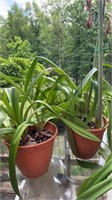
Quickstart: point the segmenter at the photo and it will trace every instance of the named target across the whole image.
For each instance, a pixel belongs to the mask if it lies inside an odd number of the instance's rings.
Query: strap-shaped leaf
[[[112,159],[110,159],[102,168],[97,170],[96,172],[92,174],[92,177],[91,175],[88,181],[87,180],[84,186],[83,184],[83,188],[81,185],[81,189],[80,187],[78,194],[80,196],[81,193],[85,193],[84,192],[89,190],[89,188],[90,188],[97,184],[101,182],[106,179],[111,172],[112,170]]]
[[[1,128],[6,118],[5,114],[1,108],[0,109],[0,126]]]
[[[17,89],[14,87],[12,87],[11,90],[11,104],[16,117],[18,124],[20,123],[20,119],[19,106],[19,95]]]
[[[97,199],[108,191],[112,189],[112,178],[110,175],[110,177],[103,181],[99,183],[92,187],[91,187],[83,193],[82,194],[78,196],[76,200],[80,200],[84,199],[88,200],[92,199],[90,200],[95,200]]]
[[[74,96],[75,99],[80,93],[82,94],[85,89],[86,88],[88,83],[94,74],[98,71],[97,68],[93,68],[86,76],[82,81],[82,82],[78,88]]]
[[[108,152],[106,152],[106,150],[100,146],[99,150],[98,151],[101,156],[106,160],[108,157]],[[103,141],[102,140],[102,142],[103,142]]]
[[[38,58],[43,60],[47,63],[51,65],[53,67],[60,68],[58,66],[48,59],[42,56],[38,56]]]
[[[37,75],[36,77],[31,83],[27,89],[24,94],[24,96],[21,103],[20,110],[21,116],[20,117],[22,122],[23,120],[24,107],[26,102],[29,98],[30,93],[33,89],[36,84],[37,84],[40,79],[41,81],[41,79],[46,72],[50,70],[51,70],[51,68],[47,68],[49,69],[46,69]]]
[[[7,81],[17,88],[19,92],[20,91],[22,93],[23,93],[23,89],[22,91],[21,87],[19,87],[19,85],[15,83],[12,79],[13,78],[11,78],[2,72],[0,72],[0,74],[1,78],[5,79]]]
[[[5,113],[9,116],[6,116],[7,119],[10,118],[10,121],[13,121],[13,123],[16,127],[18,124],[15,119],[15,116],[12,110],[11,109],[11,113],[10,110],[3,106],[2,107],[2,111],[4,111],[4,113]]]
[[[23,123],[19,126],[18,127],[15,132],[11,141],[9,152],[9,168],[10,180],[13,188],[15,192],[18,196],[20,196],[20,192],[19,191],[17,179],[16,174],[16,167],[15,169],[16,161],[16,157],[19,143],[22,135],[24,131],[27,127],[29,124],[26,122]]]
[[[25,84],[24,91],[26,91],[28,86],[29,86],[30,81],[31,81],[33,76],[32,76],[36,67],[37,63],[37,56],[32,63],[26,75]]]
[[[0,128],[0,135],[5,135],[10,133],[14,133],[15,129],[13,128]]]
[[[2,99],[6,107],[3,106],[2,109],[5,110],[3,111],[9,115],[7,116],[9,116],[14,120],[16,124],[19,124],[19,120],[20,122],[19,117],[19,95],[17,89],[15,87],[11,87],[9,88],[5,88],[4,91],[4,95]]]
[[[47,103],[52,104],[54,101],[54,93],[55,89],[59,86],[58,85],[60,82],[64,77],[64,75],[62,75],[58,77],[52,86],[49,92],[49,94],[47,98]],[[62,88],[63,90],[63,87]]]
[[[92,81],[92,86],[94,90],[94,97],[91,101],[90,99],[91,103],[90,108],[89,107],[89,112],[86,119],[86,123],[89,123],[93,118],[94,116],[95,118],[96,107],[97,109],[98,95],[98,86],[97,81]],[[91,97],[92,99],[92,96]]]
[[[67,78],[70,85],[72,85],[72,88],[77,89],[77,87],[70,77],[65,73],[67,72],[64,72],[64,70],[58,67],[58,66],[48,59],[44,57],[39,56],[37,57],[43,60],[52,67],[54,71],[58,73],[58,75],[65,75]]]
[[[11,102],[11,90],[13,89],[9,88],[5,88],[4,90],[4,94],[2,98],[2,102],[5,104],[1,106],[1,108],[8,116],[14,120],[16,119],[16,116],[12,107]]]
[[[88,129],[83,128],[75,123],[72,122],[62,117],[59,118],[65,123],[65,125],[69,127],[73,130],[79,135],[83,137],[91,140],[100,141],[94,134],[88,131],[86,130]],[[69,130],[68,131],[69,133]]]
[[[110,103],[108,103],[108,109],[109,121],[109,125],[107,131],[108,144],[111,151],[112,151],[112,132],[111,134],[112,128],[112,99]]]
[[[87,161],[85,161],[77,159],[77,162],[79,166],[84,168],[91,169],[97,169],[101,168],[101,164],[100,166],[98,163]]]

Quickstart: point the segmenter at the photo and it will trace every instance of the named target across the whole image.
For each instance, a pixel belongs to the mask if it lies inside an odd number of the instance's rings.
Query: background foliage
[[[0,28],[0,70],[12,76],[15,75],[20,78],[27,68],[30,60],[36,55],[44,56],[48,58],[65,70],[68,74],[72,76],[77,84],[81,81],[84,75],[93,67],[93,63],[94,53],[98,53],[96,46],[98,23],[97,25],[98,18],[96,1],[92,1],[92,6],[90,12],[86,8],[86,1],[82,0],[76,0],[71,3],[64,0],[60,2],[59,0],[48,0],[47,3],[43,3],[41,9],[34,0],[32,4],[29,2],[26,3],[25,9],[20,8],[15,2],[11,8],[8,12],[8,16],[5,20],[1,15],[0,20],[1,25]],[[108,65],[112,64],[112,31],[109,31],[108,26],[109,17],[108,13],[111,13],[112,9],[112,3],[110,2],[106,7],[105,19],[104,36],[104,56],[105,76],[112,84],[112,70],[108,68]]]

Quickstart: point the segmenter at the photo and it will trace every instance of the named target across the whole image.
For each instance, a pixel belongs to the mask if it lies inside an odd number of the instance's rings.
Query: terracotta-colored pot
[[[87,139],[79,135],[75,132],[73,132],[74,139],[76,147],[76,151],[77,155],[76,156],[81,159],[89,159],[94,157],[100,146],[103,136],[106,129],[108,125],[108,122],[106,118],[104,117],[103,116],[104,124],[104,128],[96,129],[91,129],[93,130],[88,129],[88,131],[92,132],[95,135],[101,140],[100,142],[95,141]],[[71,147],[70,140],[69,142],[69,143]]]
[[[18,168],[25,177],[32,178],[36,178],[41,176],[46,172],[47,172],[51,159],[53,151],[53,146],[54,140],[58,132],[58,130],[54,123],[48,122],[47,122],[44,128],[48,130],[53,133],[53,136],[49,139],[46,141],[35,145],[27,146],[20,146],[18,149],[17,155],[16,164]]]

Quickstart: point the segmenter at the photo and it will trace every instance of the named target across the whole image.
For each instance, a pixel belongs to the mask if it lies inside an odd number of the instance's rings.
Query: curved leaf
[[[37,56],[32,63],[26,75],[25,84],[24,89],[26,92],[28,85],[29,87],[29,84],[32,78],[33,73],[36,67],[37,61]]]
[[[51,70],[51,68],[47,68],[49,69],[46,69],[37,75],[36,77],[31,83],[27,89],[24,94],[24,96],[22,100],[20,108],[21,118],[21,123],[23,120],[23,112],[25,104],[28,99],[30,93],[33,89],[33,88],[37,83],[38,81],[39,83],[39,79],[40,81],[42,77],[47,71]]]
[[[19,126],[18,127],[15,132],[11,141],[10,147],[9,150],[9,168],[10,180],[13,188],[15,192],[18,196],[20,196],[20,192],[19,191],[17,179],[16,174],[16,167],[15,169],[16,161],[16,157],[19,143],[22,135],[24,131],[28,126],[29,124],[26,122],[23,123]]]
[[[91,187],[86,191],[82,194],[78,196],[76,200],[80,200],[84,199],[88,200],[92,199],[90,200],[95,200],[97,199],[102,195],[111,189],[112,189],[112,177],[110,177],[105,180],[99,183],[92,187]]]
[[[5,79],[7,81],[17,88],[17,90],[21,92],[22,93],[23,93],[23,89],[22,91],[21,87],[17,86],[19,85],[15,83],[12,79],[13,78],[11,78],[3,73],[4,72],[0,72],[0,74],[1,78]]]
[[[105,165],[92,174],[89,178],[88,181],[86,181],[84,185],[82,182],[83,186],[83,188],[81,185],[81,188],[79,188],[78,196],[79,194],[79,196],[87,191],[91,188],[98,184],[104,180],[108,177],[112,170],[112,159],[111,159],[106,163],[105,164]]]
[[[74,96],[75,99],[80,93],[82,94],[86,87],[88,83],[89,80],[90,82],[90,77],[91,79],[93,75],[98,71],[97,68],[93,68],[86,76],[82,81],[82,82],[78,88]]]
[[[6,135],[4,134],[14,133],[15,129],[13,128],[0,128],[0,135]]]

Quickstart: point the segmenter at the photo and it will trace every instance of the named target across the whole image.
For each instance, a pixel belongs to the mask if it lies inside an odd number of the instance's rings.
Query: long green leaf
[[[90,190],[88,189],[95,185],[99,183],[105,179],[106,177],[107,179],[107,176],[111,173],[112,169],[112,160],[109,160],[103,167],[94,173],[93,173],[88,182],[86,182],[86,184],[82,189],[81,187],[81,191],[79,189],[79,195],[80,193],[80,192],[84,192],[88,190]]]
[[[108,152],[106,152],[105,148],[102,148],[101,145],[98,151],[101,156],[106,160],[108,157]]]
[[[19,125],[20,120],[20,116],[19,113],[20,115],[19,110],[19,95],[17,89],[14,87],[10,88],[11,90],[11,103],[13,111],[14,111],[15,117]]]
[[[102,195],[111,189],[112,189],[112,177],[110,177],[105,180],[99,183],[92,187],[91,187],[86,191],[80,195],[78,196],[76,200],[84,200],[82,199],[87,200],[91,200],[89,199],[94,200],[98,199],[101,195]]]
[[[57,85],[58,91],[62,92],[65,96],[67,100],[68,98],[69,100],[70,94],[70,87],[67,88],[68,85],[67,84],[66,86],[64,81],[68,82],[67,81],[67,79],[65,75],[61,75],[59,76],[63,78],[63,80],[60,80],[58,83],[58,81],[52,78],[50,77],[46,77],[44,78],[48,80],[48,84],[52,85],[51,84],[51,81],[54,85],[56,81],[57,81]],[[54,90],[51,95],[53,96]],[[61,78],[57,79],[59,80]],[[49,93],[51,93],[50,91]]]
[[[92,169],[97,169],[102,168],[100,167],[102,166],[97,163],[92,162],[88,161],[85,161],[77,159],[77,162],[80,167]]]
[[[89,80],[90,82],[90,80],[94,74],[98,71],[97,68],[93,68],[86,76],[82,81],[82,82],[78,88],[74,96],[75,99],[80,93],[82,94],[86,87],[88,83]]]
[[[58,67],[58,66],[48,59],[44,57],[40,56],[37,57],[43,60],[49,65],[52,67],[55,72],[56,72],[60,75],[65,75],[67,78],[70,85],[73,85],[71,86],[75,89],[77,89],[77,87],[70,77],[68,76],[64,70]]]
[[[51,65],[53,67],[60,68],[58,66],[48,59],[42,56],[36,56],[40,59],[43,60],[47,63]]]
[[[28,99],[28,98],[30,94],[30,93],[35,85],[40,81],[38,80],[42,80],[41,79],[46,72],[50,70],[51,70],[51,68],[47,68],[49,69],[46,69],[37,75],[36,77],[31,83],[27,89],[22,100],[20,108],[21,117],[21,121],[23,121],[23,113],[25,104]]]
[[[0,109],[0,126],[1,128],[6,118],[5,114],[1,108]]]
[[[11,141],[9,152],[9,171],[11,183],[14,190],[17,195],[20,196],[20,192],[19,191],[17,179],[16,174],[16,167],[15,169],[16,161],[16,157],[19,143],[22,135],[24,131],[28,125],[27,121],[25,124],[25,122],[23,123],[19,126],[18,127],[15,132]]]
[[[75,89],[73,90],[77,90],[78,87],[76,85],[72,79],[65,73],[63,69],[59,68],[55,68],[57,67],[53,68],[56,73],[57,71],[58,75],[64,75],[65,77],[66,82],[67,80],[67,84],[69,88],[72,88],[72,90]],[[69,87],[69,86],[70,86],[70,87]]]
[[[8,116],[9,117],[6,116],[7,119],[8,117],[12,120],[14,125],[17,126],[18,124],[15,120],[15,116],[13,112],[10,112],[10,110],[3,106],[2,107],[2,112],[3,110],[5,114],[6,113]],[[12,110],[11,109],[11,111],[12,111]]]
[[[47,99],[47,103],[51,104],[55,101],[53,101],[54,96],[54,92],[56,88],[57,88],[59,83],[60,83],[60,80],[62,80],[64,75],[62,75],[58,77],[52,86],[49,92]],[[62,87],[62,89],[63,89],[63,88]]]
[[[73,154],[77,157],[77,153],[76,146],[73,134],[71,129],[69,128],[66,129],[70,131],[67,131],[68,140],[70,141],[71,145],[71,149]],[[69,133],[68,134],[68,132],[69,132]]]
[[[0,128],[0,135],[6,135],[4,134],[14,133],[15,129],[13,128]]]
[[[96,81],[92,81],[92,86],[94,89],[94,97],[92,101],[91,102],[91,106],[90,104],[91,107],[88,114],[86,119],[86,123],[88,123],[92,120],[95,115],[96,110],[97,106],[98,94],[98,85]]]
[[[72,122],[67,120],[67,119],[60,117],[61,120],[69,127],[73,130],[79,135],[83,137],[91,140],[100,141],[95,135],[83,128],[79,126],[74,123],[72,123]]]
[[[109,121],[109,125],[107,131],[108,144],[111,151],[112,151],[112,99],[110,103],[108,103],[108,109]]]
[[[4,105],[2,105],[2,110],[12,118],[15,119],[16,117],[16,116],[13,109],[11,105],[11,94],[12,88],[5,88],[4,90],[4,94],[2,98],[2,103],[3,101]]]
[[[14,87],[10,87],[12,88],[5,88],[4,91],[4,95],[2,99],[2,100],[6,107],[2,106],[2,110],[5,110],[3,111],[9,115],[7,116],[10,116],[15,122],[15,124],[19,124],[19,97],[17,89]]]
[[[17,86],[19,85],[15,83],[10,77],[6,75],[2,72],[0,72],[0,77],[4,79],[10,83],[17,88],[17,90],[21,92],[22,93],[23,93],[23,89],[22,91],[21,87]]]
[[[24,90],[26,91],[28,86],[29,86],[29,84],[33,76],[32,76],[36,67],[37,63],[37,57],[36,57],[30,67],[26,75],[25,84]]]
[[[98,170],[98,173],[94,176],[93,177],[90,181],[89,183],[89,187],[91,184],[91,186],[95,184],[96,184],[101,181],[106,177],[108,176],[108,175],[112,170],[112,160],[108,161],[104,166],[104,168],[103,166],[99,172]]]

